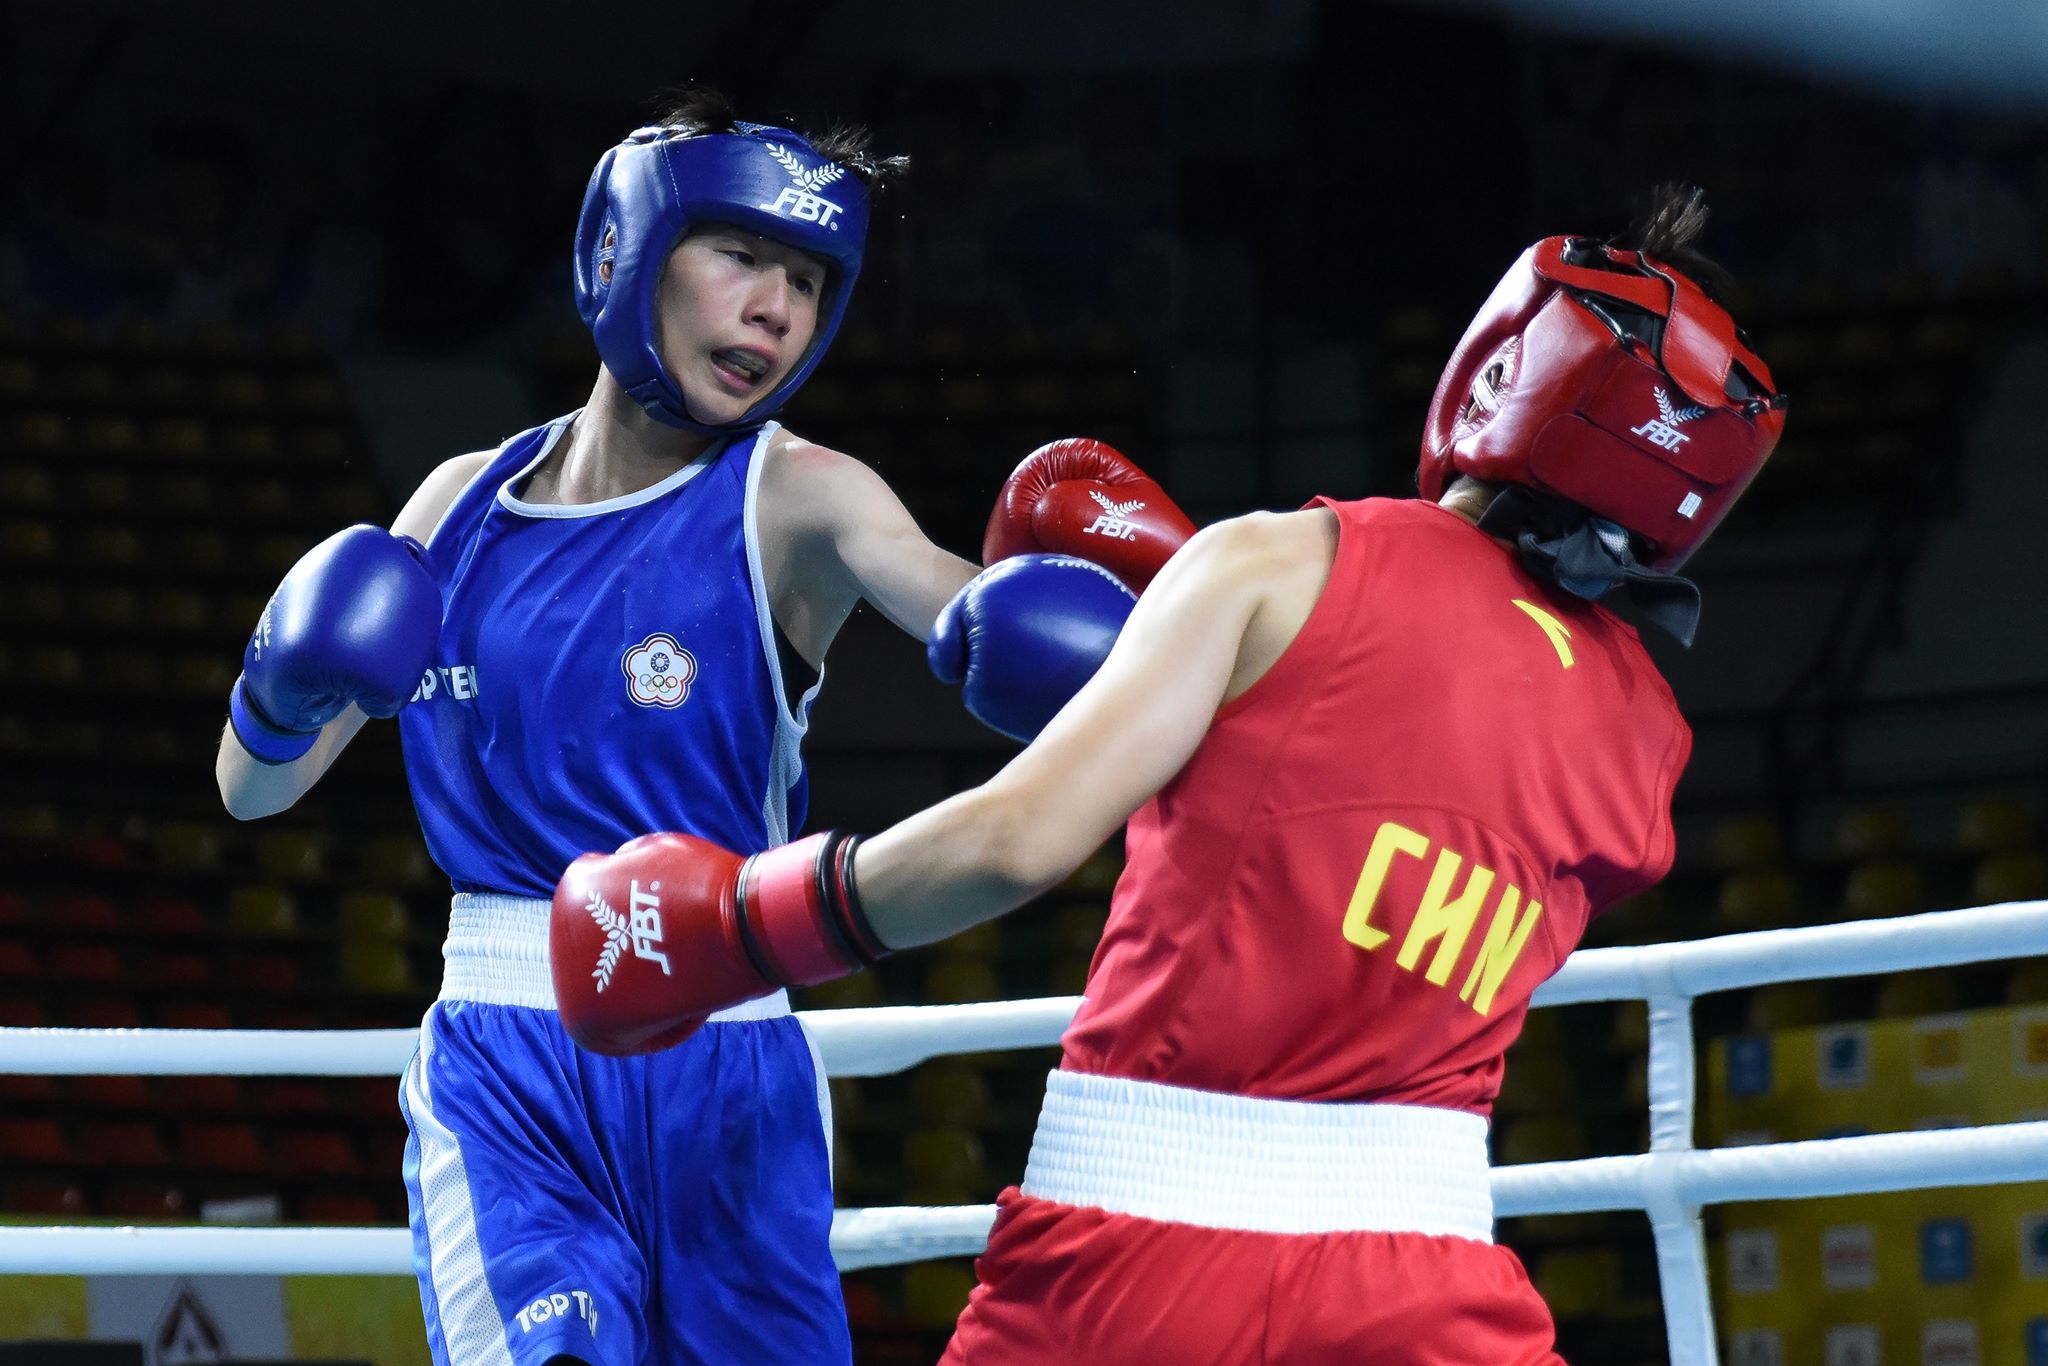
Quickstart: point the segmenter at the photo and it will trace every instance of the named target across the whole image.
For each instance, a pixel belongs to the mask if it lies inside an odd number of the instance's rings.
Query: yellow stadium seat
[[[90,419],[84,424],[82,432],[83,443],[88,451],[101,456],[123,458],[134,455],[141,447],[139,430],[133,421],[122,417],[103,416]]]
[[[1992,854],[1980,861],[1973,873],[1972,892],[1976,903],[1986,905],[2012,901],[2032,900],[2048,897],[2048,860],[2035,850],[2021,849]]]
[[[202,698],[226,698],[238,673],[239,655],[217,650],[189,652],[174,657],[169,670],[172,689],[184,696]]]
[[[972,1132],[954,1126],[913,1129],[902,1142],[902,1161],[905,1179],[913,1191],[980,1192],[983,1199],[993,1196],[993,1182],[987,1170],[985,1153],[980,1139]],[[912,1195],[913,1203],[945,1203]]]
[[[990,1097],[987,1081],[979,1070],[956,1061],[929,1062],[917,1069],[912,1080],[912,1106],[917,1121],[927,1124],[975,1129],[983,1128],[989,1119]]]
[[[266,878],[283,881],[305,880],[320,877],[324,866],[323,849],[321,843],[309,834],[299,831],[278,831],[265,833],[258,842],[255,862]]]
[[[142,606],[143,616],[153,627],[180,632],[197,632],[205,630],[208,625],[211,609],[205,597],[199,593],[182,589],[158,589],[145,596]]]
[[[340,901],[340,922],[344,938],[351,941],[361,940],[402,941],[411,929],[405,903],[387,893],[358,892],[345,895]]]
[[[924,979],[925,1001],[931,1004],[952,1004],[999,1000],[1002,994],[998,978],[992,967],[983,958],[949,954],[938,959],[928,970]]]
[[[1915,866],[1899,859],[1862,864],[1852,869],[1845,883],[1842,904],[1843,918],[1854,919],[1888,918],[1916,913],[1926,909],[1926,892],[1921,874]]]
[[[209,429],[201,422],[188,418],[165,418],[151,424],[146,445],[158,456],[175,460],[195,459],[205,454],[210,444]]]
[[[85,682],[85,672],[82,658],[76,650],[61,646],[39,646],[28,651],[25,661],[25,673],[31,680],[49,686],[73,687]]]
[[[132,627],[142,617],[139,597],[133,590],[118,586],[97,586],[79,589],[73,596],[73,610],[78,620],[87,625],[104,628]]]
[[[157,865],[175,871],[202,871],[217,868],[219,861],[219,839],[210,827],[191,822],[168,822],[156,828],[151,837],[152,850]]]
[[[135,481],[117,468],[95,468],[82,472],[72,486],[72,493],[77,502],[96,510],[111,511],[126,509],[135,501]]]
[[[1782,846],[1779,829],[1774,822],[1760,815],[1751,815],[1723,821],[1715,830],[1712,839],[1712,857],[1716,866],[1726,871],[1741,872],[1775,867],[1782,860]]]
[[[1531,1279],[1555,1316],[1562,1319],[1609,1315],[1620,1291],[1620,1264],[1618,1254],[1606,1248],[1562,1248],[1546,1251],[1538,1258]]]
[[[228,542],[220,533],[202,529],[180,531],[167,539],[164,558],[170,567],[178,570],[201,573],[218,570],[227,566],[229,555]]]
[[[1092,855],[1066,879],[1062,886],[1065,890],[1086,894],[1107,895],[1113,888],[1123,869],[1123,856],[1113,847],[1105,847]]]
[[[1054,959],[1048,971],[1045,988],[1048,994],[1055,996],[1072,996],[1084,994],[1087,976],[1092,960],[1088,955],[1069,955]]]
[[[234,889],[229,895],[229,925],[238,933],[250,935],[289,935],[298,929],[298,916],[296,904],[288,893],[279,888],[268,886],[247,886]]]
[[[1494,1161],[1500,1165],[1579,1159],[1589,1155],[1589,1146],[1584,1128],[1578,1120],[1560,1115],[1542,1115],[1519,1118],[1496,1130]]]
[[[1903,814],[1891,806],[1854,807],[1844,811],[1837,819],[1834,832],[1835,847],[1839,856],[1852,861],[1872,861],[1899,852],[1905,846],[1906,830]]]
[[[916,1327],[931,1330],[945,1329],[956,1322],[976,1283],[974,1274],[967,1264],[949,1262],[918,1262],[906,1268],[903,1277],[905,1317]]]
[[[949,937],[945,942],[948,951],[952,953],[990,958],[999,956],[1001,945],[1001,919],[992,919],[969,928]]]
[[[2048,1003],[2048,957],[2036,957],[2023,962],[2013,970],[2007,986],[2007,998],[2010,1003],[2020,1005]]]
[[[873,1007],[882,1004],[880,988],[875,972],[863,972],[800,990],[797,1003],[801,1009],[843,1009]]]
[[[72,442],[72,428],[68,420],[53,413],[41,412],[25,414],[15,419],[12,427],[13,445],[26,452],[47,453],[62,449]]]
[[[140,536],[130,528],[119,526],[99,526],[89,528],[75,539],[84,560],[91,564],[110,567],[126,567],[139,564],[142,560],[144,547]]]
[[[1496,1113],[1505,1116],[1522,1116],[1553,1111],[1569,1102],[1572,1092],[1572,1071],[1561,1054],[1553,1049],[1515,1054],[1507,1062],[1501,1093],[1496,1103]]]
[[[57,498],[55,481],[47,470],[34,466],[16,465],[0,468],[0,506],[12,508],[43,507],[54,503]]]
[[[31,562],[43,562],[56,558],[60,542],[54,527],[47,522],[18,518],[0,524],[0,557],[10,561]]]
[[[1822,986],[1811,982],[1787,982],[1767,985],[1756,989],[1750,996],[1746,1017],[1748,1030],[1753,1033],[1767,1033],[1779,1030],[1812,1026],[1821,1023],[1827,1016],[1826,998]]]
[[[2032,813],[2024,801],[2016,798],[1985,798],[1968,803],[1959,814],[1955,836],[1958,849],[1977,853],[1998,853],[2027,848],[2033,839],[2035,824]]]
[[[1054,952],[1085,957],[1092,955],[1100,942],[1109,910],[1106,905],[1069,905],[1056,912],[1051,921],[1051,941]]]
[[[405,888],[425,883],[433,877],[433,867],[424,845],[416,836],[377,836],[365,845],[363,853],[363,876],[368,883],[378,888]]]
[[[1734,873],[1722,881],[1717,898],[1718,919],[1729,930],[1752,930],[1781,927],[1798,921],[1798,891],[1792,876],[1782,868],[1757,868]]]
[[[1909,1018],[1946,1013],[1958,1009],[1959,997],[1953,974],[1949,970],[1936,969],[1894,974],[1886,977],[1880,982],[1875,1008],[1876,1017],[1890,1019]]]
[[[350,941],[343,944],[341,950],[341,967],[344,984],[353,991],[386,994],[398,994],[413,991],[413,980],[407,955],[399,946],[387,941]]]

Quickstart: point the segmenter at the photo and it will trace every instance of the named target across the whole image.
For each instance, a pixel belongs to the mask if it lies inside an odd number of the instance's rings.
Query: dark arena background
[[[972,558],[1003,476],[1042,441],[1092,434],[1132,454],[1202,523],[1314,496],[1412,495],[1421,419],[1448,351],[1502,269],[1540,235],[1620,232],[1663,180],[1703,185],[1714,216],[1702,245],[1738,276],[1734,310],[1792,398],[1786,438],[1753,490],[1693,566],[1706,606],[1695,649],[1648,637],[1699,737],[1678,797],[1679,862],[1660,889],[1595,924],[1592,945],[1644,945],[2044,898],[2048,790],[2048,10],[2023,1],[1396,3],[1210,0],[1151,6],[795,0],[776,5],[303,5],[9,2],[0,11],[0,1026],[0,1218],[13,1225],[391,1229],[378,1275],[175,1260],[120,1276],[43,1254],[21,1227],[1,1230],[0,1362],[428,1361],[417,1288],[405,1269],[397,1065],[367,1077],[16,1072],[29,1029],[413,1029],[437,990],[448,889],[421,847],[391,724],[375,724],[288,814],[241,825],[222,812],[212,763],[243,646],[274,582],[308,546],[351,521],[388,522],[428,468],[581,404],[597,363],[570,296],[570,235],[594,160],[684,82],[722,86],[750,119],[864,122],[913,172],[879,202],[864,275],[834,351],[785,414],[796,430],[872,463],[937,542]],[[1707,1204],[1702,1216],[1721,1360],[1746,1366],[2048,1364],[2048,1183]],[[1717,990],[1696,1007],[1700,1148],[2048,1119],[2048,961],[2009,954],[1993,962]],[[1019,1177],[1052,1048],[964,1054],[833,1085],[839,1206],[984,1205]],[[864,608],[837,642],[810,740],[813,826],[873,830],[992,773],[1015,748],[973,723],[911,642]],[[1646,1150],[1645,1007],[1595,1002],[1534,1011],[1511,1056],[1492,1146],[1501,1167]],[[996,1001],[1078,993],[1121,860],[1114,846],[1025,912],[798,999],[803,1009]],[[1499,1229],[1556,1311],[1561,1352],[1583,1366],[1672,1361],[1651,1225],[1640,1208],[1504,1217]],[[844,1281],[859,1362],[933,1363],[973,1280],[962,1256],[854,1271]]]

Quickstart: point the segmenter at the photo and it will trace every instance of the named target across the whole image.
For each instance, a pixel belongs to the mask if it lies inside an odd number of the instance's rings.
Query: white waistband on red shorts
[[[1275,1100],[1193,1090],[1127,1079],[1056,1070],[1051,1074],[1021,1188],[1025,1196],[1158,1220],[1215,1228],[1297,1234],[1366,1230],[1455,1236],[1492,1242],[1492,1215],[1486,1119],[1466,1112],[1406,1105]]]
[[[557,1006],[549,964],[550,901],[497,894],[456,894],[452,901],[449,933],[443,947],[444,973],[439,999],[556,1010]],[[779,991],[710,1015],[713,1023],[773,1018],[791,1013],[787,993]]]

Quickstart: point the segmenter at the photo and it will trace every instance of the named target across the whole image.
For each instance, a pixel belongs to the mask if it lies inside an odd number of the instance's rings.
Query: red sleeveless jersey
[[[1591,916],[1662,878],[1674,857],[1669,803],[1692,737],[1635,632],[1604,608],[1537,581],[1508,550],[1454,514],[1421,500],[1321,502],[1340,518],[1333,571],[1301,633],[1262,679],[1222,709],[1187,766],[1128,822],[1127,859],[1079,1013],[1063,1038],[1064,1068],[1199,1089],[1273,1098],[1409,1103],[1488,1113],[1531,995],[1577,945]]]

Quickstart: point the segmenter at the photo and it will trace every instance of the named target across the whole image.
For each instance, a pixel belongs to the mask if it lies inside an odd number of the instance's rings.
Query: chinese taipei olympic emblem
[[[624,652],[622,665],[631,698],[638,706],[676,708],[684,702],[697,672],[697,664],[692,654],[667,633],[656,633]]]

